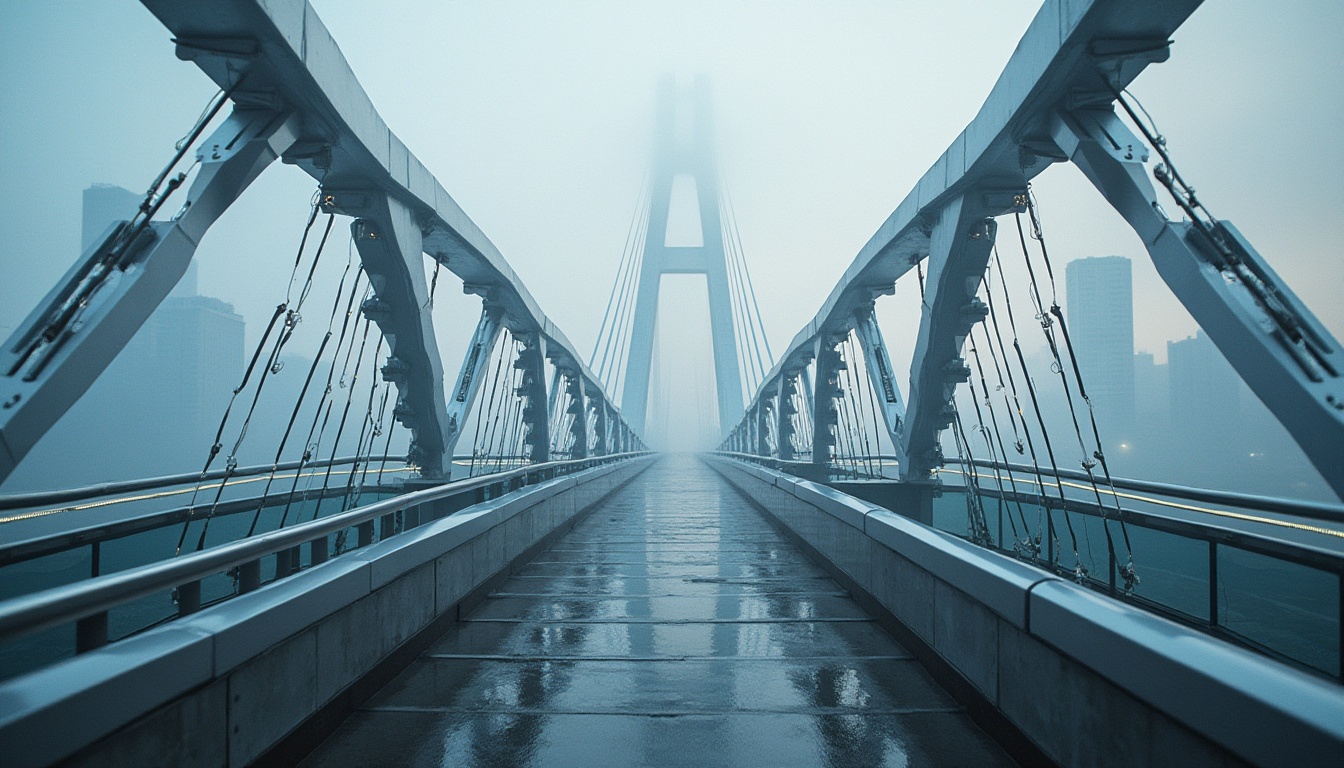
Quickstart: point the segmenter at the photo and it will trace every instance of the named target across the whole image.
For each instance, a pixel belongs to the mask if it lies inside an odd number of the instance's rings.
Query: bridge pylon
[[[643,433],[646,425],[656,317],[662,275],[669,274],[701,274],[706,275],[716,387],[719,429],[722,434],[744,414],[743,397],[720,210],[717,169],[712,139],[710,80],[702,75],[696,79],[687,99],[670,76],[659,81],[654,156],[650,179],[648,214],[622,400],[622,411],[631,427]],[[667,245],[667,232],[674,180],[681,175],[694,180],[702,239],[700,245]]]

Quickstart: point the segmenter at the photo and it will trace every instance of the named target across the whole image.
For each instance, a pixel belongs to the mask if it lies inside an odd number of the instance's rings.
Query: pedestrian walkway
[[[369,701],[307,759],[306,766],[697,766],[1010,766],[1009,758],[881,627],[712,470],[695,457],[668,456],[619,491],[497,590]]]

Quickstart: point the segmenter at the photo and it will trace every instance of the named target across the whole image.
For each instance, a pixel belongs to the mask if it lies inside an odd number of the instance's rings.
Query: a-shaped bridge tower
[[[622,408],[630,424],[639,432],[645,429],[661,279],[665,274],[704,274],[707,281],[719,427],[721,431],[737,421],[743,412],[743,398],[728,269],[725,254],[717,175],[713,150],[709,81],[698,77],[688,98],[679,92],[673,79],[664,77],[659,87],[655,155],[651,176],[649,216],[646,223],[644,256],[640,270]],[[701,239],[700,245],[670,245],[667,232],[676,178],[687,177],[694,182]]]

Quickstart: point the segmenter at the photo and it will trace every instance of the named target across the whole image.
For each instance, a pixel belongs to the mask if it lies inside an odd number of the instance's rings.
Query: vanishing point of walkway
[[[884,630],[712,470],[693,457],[667,457],[627,485],[503,585],[357,712],[303,764],[314,766],[767,766],[1010,765],[1006,755]]]

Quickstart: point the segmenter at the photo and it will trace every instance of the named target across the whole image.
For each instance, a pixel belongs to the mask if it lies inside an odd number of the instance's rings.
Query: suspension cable
[[[1020,455],[1023,451],[1022,440],[1024,439],[1038,489],[1040,504],[1037,509],[1037,537],[1032,543],[1035,556],[1039,557],[1041,546],[1042,517],[1046,515],[1044,506],[1046,498],[1045,480],[1018,393],[1011,363],[1007,353],[998,319],[998,313],[993,297],[993,288],[988,278],[991,273],[987,270],[984,282],[989,308],[989,314],[998,347],[998,354],[994,354],[994,344],[989,346],[997,367],[1000,354],[1003,359],[1003,369],[999,377],[1001,388],[1005,372],[1012,397],[1009,412],[1021,421],[1022,432],[1016,444],[1016,449]],[[995,245],[993,253],[993,261],[999,276],[999,284],[1004,296],[1004,305],[1008,317],[1015,350],[1020,346],[1007,282],[1003,272],[1002,262]],[[1047,516],[1047,526],[1051,542],[1055,541],[1053,517]]]
[[[613,396],[618,392],[622,392],[626,378],[625,359],[632,342],[633,325],[636,312],[640,279],[642,275],[642,266],[647,244],[647,226],[636,228],[636,243],[634,247],[635,261],[631,268],[633,277],[629,283],[623,308],[618,316],[614,365],[607,369],[612,381],[611,389]],[[648,206],[646,205],[645,218],[648,214]]]
[[[277,338],[260,379],[238,437],[228,457],[225,482],[220,484],[202,530],[201,541],[209,527],[209,518],[214,515],[228,479],[237,465],[236,455],[245,436],[268,375],[279,370],[279,353],[292,335],[300,320],[298,309],[290,310],[289,306],[293,283],[303,256],[308,237],[315,222],[317,209],[314,202],[304,227],[284,302],[277,306],[246,368],[241,382],[233,391],[217,429],[215,437],[192,496],[187,517],[175,553],[180,554],[188,528],[195,516],[195,506],[205,475],[222,447],[224,431],[237,398],[246,387],[281,317],[284,317],[284,329]],[[312,267],[308,274],[301,300],[306,297],[331,229],[330,219],[313,259]],[[199,135],[198,129],[193,135]]]
[[[337,431],[332,443],[332,459],[336,456],[343,435],[354,396],[354,391],[357,383],[369,332],[371,321],[366,314],[363,319],[363,329],[360,340],[358,353],[355,358],[355,363],[348,386],[345,382],[345,370],[343,370],[340,385],[348,390],[340,421],[337,426]],[[323,484],[315,505],[313,519],[317,519],[324,501],[331,475],[331,467],[328,467],[323,479]],[[350,347],[354,348],[353,339]],[[342,551],[338,545],[337,552]]]
[[[641,218],[641,211],[644,205],[644,200],[648,193],[646,182],[641,182],[641,193],[637,200],[628,230],[622,254],[601,323],[589,361],[590,367],[595,366],[599,347],[601,346],[608,327],[608,319],[612,318],[614,331],[614,318],[611,314],[614,300],[619,296],[623,297],[628,271],[628,262],[633,261],[634,255],[632,247],[636,238],[636,228]],[[607,356],[604,350],[603,361],[605,362]]]
[[[766,351],[766,370],[774,364],[774,357],[769,345],[768,337],[764,331],[761,315],[750,273],[745,264],[745,253],[742,246],[739,229],[731,197],[725,185],[724,192],[732,225],[732,232],[737,243],[737,251],[742,260],[744,274],[753,309],[753,316],[760,334],[760,339]]]
[[[1061,504],[1067,504],[1058,472],[1058,465],[1034,385],[1027,368],[1024,356],[1016,337],[1014,343],[1015,351],[1022,369],[1035,414],[1039,425],[1049,461],[1059,493]],[[1054,345],[1053,338],[1050,332],[1050,316],[1046,313],[1035,276],[1026,242],[1020,213],[1015,215],[1024,260],[1027,266],[1030,282],[1030,291],[1036,311],[1036,317],[1042,328],[1043,333],[1053,349]],[[1083,564],[1069,513],[1066,507],[1064,517],[1076,559],[1074,574],[1076,580],[1081,581],[1086,578],[1088,570]],[[1089,560],[1091,555],[1089,541]],[[1084,529],[1085,537],[1088,532]]]
[[[333,391],[332,385],[335,378],[335,369],[346,341],[356,297],[360,294],[364,274],[362,265],[357,268],[346,302],[341,327],[321,395],[314,411],[314,415],[304,442],[304,450],[300,463],[300,469],[318,454],[320,446],[332,409],[329,398]],[[328,340],[333,334],[334,322],[341,304],[345,283],[353,263],[353,238],[347,247],[347,262],[335,295],[325,335]],[[300,473],[296,473],[281,520],[281,528],[287,520],[297,489]],[[305,484],[305,500],[315,480],[311,473]],[[350,338],[353,345],[353,334]]]
[[[975,364],[983,394],[984,404],[989,411],[994,440],[990,438],[990,431],[986,426],[973,379],[969,383],[978,425],[978,429],[985,441],[991,457],[995,457],[996,441],[1003,463],[1007,463],[1006,454],[1002,454],[1002,443],[999,433],[997,419],[988,390],[983,367],[974,338],[973,327],[966,338]],[[1002,510],[1005,489],[1000,468],[995,465],[994,470],[995,481],[1000,494],[999,505]],[[1011,512],[1007,516],[1013,533],[1015,550],[1020,547],[1021,539]],[[1022,517],[1023,529],[1027,532],[1027,522],[1019,500],[1016,508]],[[1016,492],[1015,482],[1013,487]]]
[[[1032,228],[1032,238],[1038,242],[1042,258],[1051,281],[1052,301],[1048,316],[1041,318],[1054,362],[1053,367],[1057,372],[1064,390],[1076,438],[1083,454],[1082,467],[1086,472],[1098,506],[1103,511],[1102,524],[1111,561],[1117,563],[1124,577],[1126,593],[1134,587],[1132,552],[1128,551],[1126,564],[1120,566],[1106,514],[1106,507],[1093,470],[1099,461],[1109,482],[1109,471],[1106,467],[1099,433],[1091,401],[1086,395],[1076,357],[1065,326],[1064,317],[1060,308],[1052,269],[1033,195],[1028,187],[1026,205]],[[1079,391],[1088,408],[1096,449],[1089,458],[1087,445],[1082,433],[1066,373],[1050,322],[1051,316],[1059,323]],[[1109,487],[1117,518],[1121,514],[1118,499],[1113,485]],[[1121,518],[1120,523],[1127,550],[1130,546],[1127,528]]]

